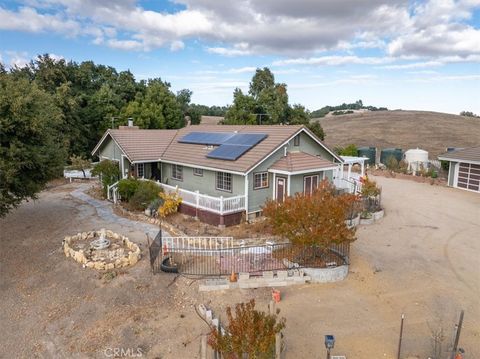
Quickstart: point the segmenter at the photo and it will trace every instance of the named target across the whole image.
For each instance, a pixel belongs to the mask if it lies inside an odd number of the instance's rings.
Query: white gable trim
[[[338,163],[344,163],[344,161],[337,155],[329,149],[314,135],[308,130],[304,127],[302,127],[290,137],[280,145],[261,160],[254,165],[248,170],[247,170],[246,174],[248,174],[254,170],[257,167],[269,158],[280,149],[284,146],[285,146],[296,136],[302,132],[304,132],[314,140],[323,148],[328,152],[336,159],[340,162]]]
[[[99,148],[103,143],[109,134],[110,137],[122,152],[125,157],[131,162],[132,162],[130,158],[123,148],[120,145],[111,134],[109,130],[107,130],[95,147],[91,153],[93,157],[93,155],[95,155]]]

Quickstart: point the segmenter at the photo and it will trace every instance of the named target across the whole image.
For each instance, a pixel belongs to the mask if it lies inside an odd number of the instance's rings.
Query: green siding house
[[[181,208],[182,212],[195,216],[206,222],[219,225],[229,225],[239,223],[242,218],[251,218],[261,213],[262,207],[267,200],[283,201],[285,197],[298,193],[311,193],[321,180],[326,179],[333,181],[336,173],[343,170],[343,161],[304,126],[296,125],[258,126],[233,126],[199,125],[190,126],[177,130],[143,130],[133,126],[123,126],[118,129],[106,131],[92,152],[101,160],[106,159],[117,161],[123,178],[131,176],[156,181],[165,191],[177,191],[183,200]],[[109,191],[116,191],[115,184]],[[219,152],[224,154],[218,156],[213,154]]]

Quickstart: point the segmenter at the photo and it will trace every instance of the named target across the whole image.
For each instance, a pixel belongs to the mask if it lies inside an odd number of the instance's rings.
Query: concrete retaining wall
[[[305,268],[303,269],[306,275],[310,276],[310,281],[313,283],[320,283],[335,282],[340,281],[345,279],[348,273],[349,265],[343,265],[333,268]]]

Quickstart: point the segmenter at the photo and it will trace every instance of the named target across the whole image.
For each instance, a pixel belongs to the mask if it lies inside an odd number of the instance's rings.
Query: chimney
[[[139,127],[138,126],[134,126],[133,123],[133,118],[128,118],[128,125],[126,126],[119,126],[119,129],[124,130],[130,130],[139,129]]]

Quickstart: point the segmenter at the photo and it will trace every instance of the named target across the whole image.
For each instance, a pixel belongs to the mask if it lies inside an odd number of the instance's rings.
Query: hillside
[[[408,111],[397,110],[393,111],[386,111],[368,112],[344,115],[332,116],[311,120],[319,120],[326,134],[326,143],[330,146],[345,146],[352,143],[358,146],[374,146],[379,148],[396,147],[405,150],[418,147],[428,151],[430,158],[434,158],[439,154],[444,152],[446,147],[468,147],[480,145],[480,119],[442,113],[419,111]]]

